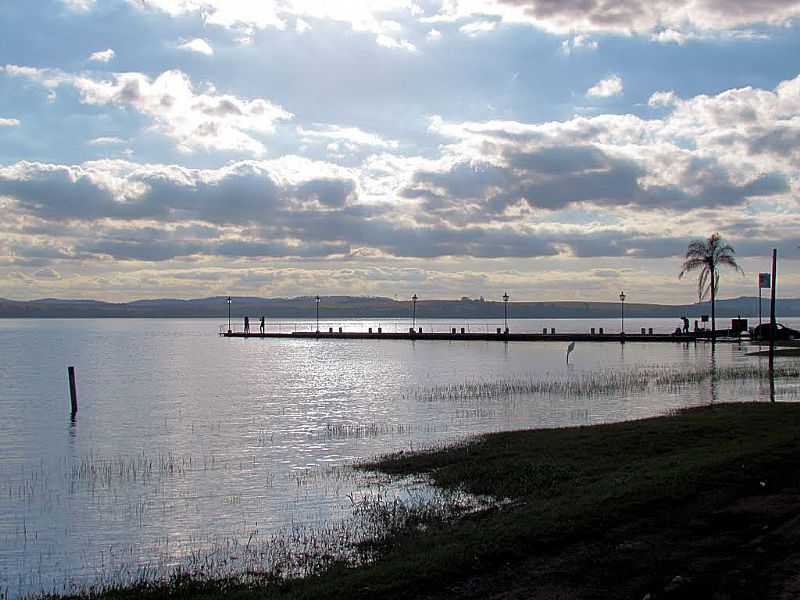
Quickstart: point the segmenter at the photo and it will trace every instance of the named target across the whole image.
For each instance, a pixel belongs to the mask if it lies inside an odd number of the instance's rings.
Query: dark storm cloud
[[[769,129],[753,129],[750,133],[749,138],[745,140],[748,147],[748,152],[752,155],[769,154],[773,154],[781,156],[788,156],[800,152],[800,128],[786,125],[777,125]]]
[[[310,243],[291,244],[280,242],[240,241],[226,241],[214,245],[207,250],[207,254],[232,257],[288,257],[311,258],[322,258],[334,255],[347,254],[350,250],[349,244],[345,243],[314,242]]]
[[[282,203],[284,191],[279,188],[266,173],[245,170],[230,173],[219,181],[211,181],[193,180],[188,186],[186,180],[174,178],[168,174],[155,174],[142,177],[138,180],[148,185],[149,189],[143,196],[142,201],[149,206],[166,209],[169,220],[181,220],[196,219],[218,224],[232,224],[264,220],[269,213]]]
[[[140,169],[127,175],[125,184],[129,189],[119,198],[104,185],[101,174],[82,169],[32,163],[23,165],[23,174],[0,174],[0,196],[12,197],[22,211],[47,219],[65,219],[94,220],[106,218],[137,219],[154,219],[169,221],[199,220],[216,224],[236,224],[264,221],[274,211],[286,206],[294,190],[279,187],[267,173],[243,166],[228,172],[221,179],[205,180],[179,169]],[[352,182],[326,180],[307,182],[300,192],[305,198],[312,194],[322,203],[338,206],[353,188]],[[146,190],[142,193],[135,184],[146,184]]]
[[[331,207],[340,208],[344,206],[348,200],[355,193],[355,187],[353,182],[348,180],[334,179],[319,179],[306,182],[295,187],[294,194],[299,200],[315,200],[324,205]]]
[[[524,8],[527,14],[539,20],[555,20],[559,22],[586,20],[599,28],[610,28],[615,29],[634,28],[635,24],[652,12],[646,0],[499,0],[500,4]]]
[[[667,258],[685,255],[688,244],[696,238],[687,236],[671,237],[647,236],[641,233],[629,233],[618,231],[603,231],[566,240],[574,255],[581,258],[624,257],[655,259]],[[742,258],[762,257],[766,260],[770,256],[772,248],[777,247],[782,258],[800,258],[800,250],[797,243],[790,240],[784,241],[774,238],[764,237],[746,238],[747,231],[735,226],[722,231],[723,237],[734,247],[736,256]]]
[[[14,255],[20,257],[24,257],[28,259],[73,259],[77,257],[64,248],[50,244],[43,245],[28,243],[14,243],[11,248]]]
[[[115,201],[112,194],[99,186],[90,178],[67,167],[31,164],[29,169],[34,172],[19,178],[4,177],[0,172],[0,196],[8,196],[14,198],[18,206],[26,212],[48,219],[94,219],[104,217],[127,217],[132,218],[146,215],[146,211],[130,210],[130,206],[123,206]]]
[[[800,4],[795,0],[637,0],[496,0],[499,5],[511,6],[523,9],[524,13],[539,22],[558,29],[645,32],[661,27],[676,27],[684,29],[700,29],[721,30],[760,23],[785,23],[800,13]]]
[[[732,231],[730,236],[726,237],[735,249],[737,257],[761,257],[764,261],[764,270],[767,271],[773,247],[777,249],[779,258],[783,259],[790,258],[800,258],[800,249],[798,246],[799,240],[784,240],[767,237],[739,239],[733,239],[732,235],[741,233],[737,231]]]
[[[466,227],[418,227],[401,223],[385,208],[346,205],[357,197],[352,180],[326,178],[314,179],[298,185],[278,186],[268,173],[241,165],[212,182],[190,177],[182,170],[139,170],[129,176],[129,183],[147,183],[146,192],[120,201],[88,173],[34,165],[21,178],[0,177],[0,193],[14,198],[20,210],[47,219],[75,219],[89,221],[107,218],[156,219],[168,223],[197,220],[209,225],[184,225],[171,229],[140,227],[98,229],[92,240],[84,239],[76,244],[76,252],[110,256],[120,259],[159,261],[194,255],[319,258],[349,253],[356,247],[371,247],[392,255],[409,257],[468,256],[485,257],[520,256],[551,256],[557,252],[551,241],[510,228]],[[220,240],[220,231],[213,225],[225,226],[238,225],[255,226],[258,231],[257,239]],[[321,207],[295,208],[296,201],[315,200]]]
[[[111,240],[107,239],[94,242],[82,242],[77,247],[83,252],[98,255],[106,255],[121,260],[135,260],[153,262],[158,262],[201,253],[204,248],[203,244],[192,242],[169,241],[149,242],[151,243],[140,242]]]
[[[504,210],[521,202],[533,207],[558,210],[583,201],[602,206],[629,206],[677,210],[738,204],[747,198],[784,192],[788,188],[784,176],[766,174],[745,185],[734,185],[724,169],[712,161],[697,159],[686,170],[687,185],[700,183],[701,193],[689,194],[674,186],[643,188],[639,182],[646,171],[633,160],[613,156],[594,146],[579,145],[526,150],[506,149],[502,155],[505,166],[458,163],[448,170],[418,172],[404,196],[421,200],[423,207],[413,221],[390,205],[360,206],[356,183],[349,178],[319,177],[300,183],[283,183],[260,163],[238,163],[216,172],[128,165],[115,178],[112,193],[102,170],[23,164],[0,172],[0,194],[14,199],[16,212],[32,214],[45,220],[33,227],[58,237],[58,221],[73,221],[59,236],[76,240],[68,247],[44,250],[35,245],[20,252],[20,258],[56,260],[90,255],[153,262],[196,256],[298,258],[311,259],[357,255],[364,247],[397,257],[432,258],[445,256],[490,258],[555,256],[565,247],[580,257],[632,256],[650,258],[682,254],[687,240],[664,239],[606,231],[577,234],[571,238],[530,228],[521,218],[503,216]]]
[[[613,156],[594,146],[564,146],[525,151],[506,149],[503,153],[503,166],[491,164],[477,165],[464,161],[443,172],[418,172],[410,186],[402,192],[405,197],[423,199],[425,208],[434,213],[464,210],[471,204],[479,204],[480,210],[474,215],[488,218],[503,213],[508,207],[523,202],[533,208],[559,210],[577,203],[587,202],[602,206],[629,206],[675,210],[739,205],[752,197],[780,194],[790,190],[785,175],[778,173],[765,174],[743,185],[733,183],[728,172],[712,159],[694,159],[684,171],[680,185],[642,185],[641,180],[648,173],[643,164],[627,158]],[[699,188],[699,191],[687,192],[686,188]]]

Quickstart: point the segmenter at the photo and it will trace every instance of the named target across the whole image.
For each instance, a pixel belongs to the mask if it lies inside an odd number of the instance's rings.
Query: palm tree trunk
[[[715,293],[716,295],[714,271],[712,271],[711,278],[711,308],[712,344],[715,343],[716,334],[715,323]]]

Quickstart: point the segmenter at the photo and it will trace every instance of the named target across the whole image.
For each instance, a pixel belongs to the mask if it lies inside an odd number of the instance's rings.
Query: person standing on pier
[[[260,320],[260,334],[263,335],[265,331],[265,318],[263,315]]]
[[[249,322],[249,317],[245,316],[244,319],[244,333],[250,333]]]

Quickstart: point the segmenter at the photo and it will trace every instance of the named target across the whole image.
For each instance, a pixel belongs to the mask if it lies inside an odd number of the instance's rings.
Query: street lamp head
[[[318,295],[314,297],[316,298],[315,299],[318,304],[320,301],[320,296]]]
[[[227,304],[229,304],[229,306],[232,302],[232,300],[230,296],[226,299]]]
[[[506,293],[504,293],[503,298],[504,301],[507,302],[508,302],[509,298],[509,295]]]
[[[416,294],[415,293],[412,297],[412,301],[415,302],[419,299],[418,298]]]
[[[623,291],[619,293],[619,298],[621,302],[624,302],[626,298],[624,291]]]

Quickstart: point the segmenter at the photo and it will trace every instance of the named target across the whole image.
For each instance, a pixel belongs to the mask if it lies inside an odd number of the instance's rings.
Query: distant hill
[[[45,299],[29,301],[0,300],[0,318],[210,318],[227,319],[227,308],[225,296],[190,300],[168,299],[141,300],[125,303],[111,303],[91,300]],[[404,318],[410,315],[410,301],[398,301],[383,297],[326,296],[320,299],[320,319],[348,318]],[[509,318],[614,318],[620,315],[619,302],[564,302],[509,302]],[[306,296],[293,298],[234,297],[231,308],[233,317],[240,320],[243,316],[275,318],[313,318],[315,314],[315,298]],[[465,299],[459,300],[421,300],[417,302],[416,314],[418,318],[503,318],[503,302]],[[625,317],[687,317],[691,319],[710,313],[710,305],[706,302],[687,305],[672,305],[625,303]],[[717,315],[721,318],[757,316],[757,298],[743,297],[717,301]],[[800,299],[778,299],[776,311],[780,317],[800,316]],[[767,299],[763,304],[763,314],[768,316],[769,304]]]

